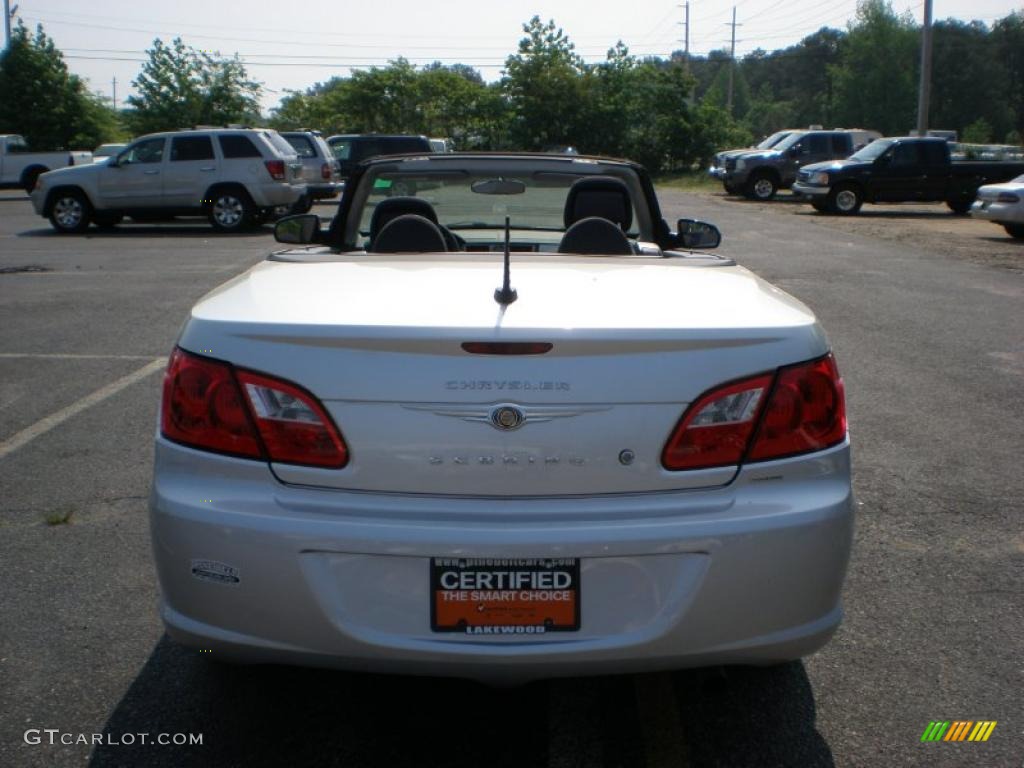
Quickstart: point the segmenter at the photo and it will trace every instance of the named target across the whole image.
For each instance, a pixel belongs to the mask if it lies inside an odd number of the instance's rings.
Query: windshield
[[[791,134],[793,132],[787,131],[779,131],[763,139],[760,143],[756,145],[756,149],[768,149],[773,147]]]
[[[378,203],[391,197],[417,197],[431,204],[440,224],[470,240],[474,239],[474,229],[481,238],[493,239],[495,230],[503,229],[507,215],[514,230],[564,232],[564,210],[569,189],[576,180],[592,174],[570,172],[570,168],[555,170],[541,170],[535,168],[483,170],[441,169],[418,172],[398,172],[393,164],[369,169],[360,186],[360,190],[369,189],[367,197],[355,200],[353,210],[358,215],[360,235],[368,237],[374,209]],[[638,179],[622,178],[630,188],[633,201],[640,193]],[[632,221],[628,234],[635,237],[638,233],[638,216],[634,203]],[[486,194],[482,190],[503,188],[518,191],[513,194]]]
[[[772,147],[773,150],[782,152],[797,144],[805,135],[801,132],[793,132],[782,139]]]
[[[869,144],[849,157],[850,160],[869,162],[873,161],[883,154],[893,143],[894,139],[880,139]]]

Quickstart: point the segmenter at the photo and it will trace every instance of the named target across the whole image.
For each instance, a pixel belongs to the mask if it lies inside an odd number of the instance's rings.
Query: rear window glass
[[[236,158],[261,157],[261,153],[252,142],[249,137],[242,135],[222,135],[218,137],[222,152],[225,158]]]
[[[276,131],[264,131],[262,134],[279,153],[286,156],[295,155],[297,150]]]
[[[309,138],[301,135],[290,135],[282,137],[291,145],[298,157],[305,159],[317,157],[317,152]]]
[[[171,161],[193,161],[214,159],[214,154],[211,140],[209,136],[186,136],[172,138]]]

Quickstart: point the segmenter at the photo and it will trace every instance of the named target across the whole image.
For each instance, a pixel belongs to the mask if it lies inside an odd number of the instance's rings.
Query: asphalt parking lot
[[[20,192],[0,192],[0,606],[0,766],[603,766],[1024,766],[1024,473],[1020,471],[1024,429],[1024,250],[993,227],[935,234],[898,237],[882,217],[838,221],[781,203],[773,207],[666,190],[661,199],[669,219],[691,215],[718,223],[725,237],[722,250],[810,305],[830,334],[848,392],[858,511],[855,551],[845,591],[846,621],[829,647],[804,661],[770,669],[721,669],[545,682],[497,690],[462,681],[401,678],[282,668],[223,667],[166,639],[158,620],[146,507],[161,368],[191,304],[207,291],[262,259],[272,246],[269,230],[238,236],[216,236],[204,222],[130,226],[80,237],[57,237]],[[920,743],[923,730],[933,720],[993,720],[999,723],[985,743]],[[201,746],[143,743],[137,734],[202,734]],[[931,207],[917,213],[907,207],[888,219],[913,229],[945,209]],[[57,743],[25,743],[28,729],[57,729]]]

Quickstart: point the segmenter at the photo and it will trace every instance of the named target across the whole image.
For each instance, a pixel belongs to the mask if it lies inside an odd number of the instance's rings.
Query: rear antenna
[[[506,215],[505,220],[504,265],[504,275],[502,287],[495,289],[494,294],[495,301],[501,305],[506,306],[516,301],[518,297],[517,292],[510,284],[510,218]]]

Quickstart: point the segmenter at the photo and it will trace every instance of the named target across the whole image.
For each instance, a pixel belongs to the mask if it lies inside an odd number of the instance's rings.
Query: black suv
[[[342,179],[348,179],[356,165],[367,158],[382,155],[417,153],[433,153],[428,137],[410,135],[354,134],[330,136],[327,141],[339,163]]]

